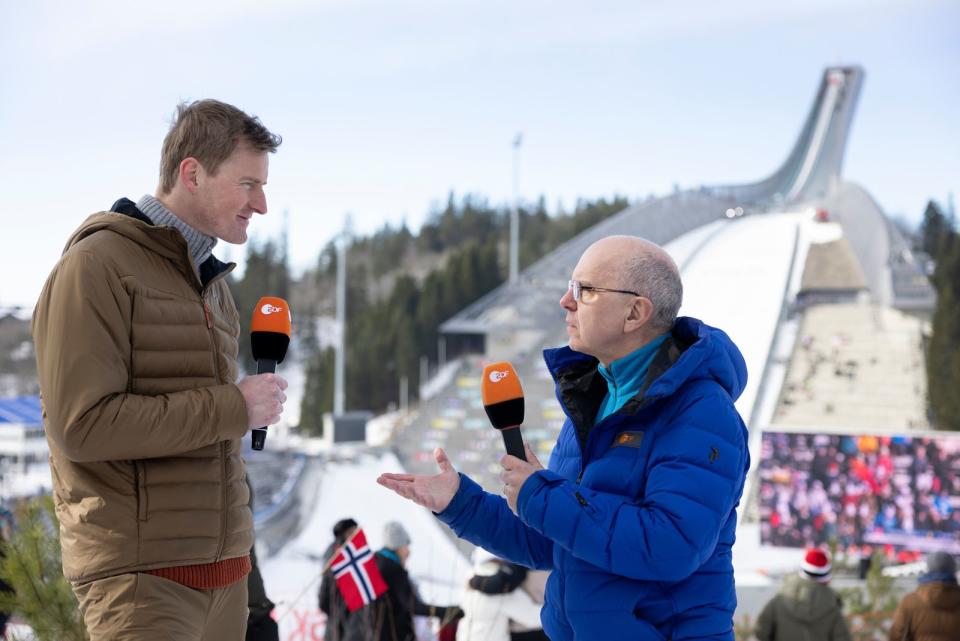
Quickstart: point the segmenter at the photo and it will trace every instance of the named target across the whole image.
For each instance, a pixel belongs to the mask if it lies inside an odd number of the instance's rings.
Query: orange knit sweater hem
[[[245,578],[253,570],[249,554],[242,557],[233,558],[214,563],[206,564],[161,568],[145,571],[144,573],[164,578],[194,589],[207,590],[223,588]]]

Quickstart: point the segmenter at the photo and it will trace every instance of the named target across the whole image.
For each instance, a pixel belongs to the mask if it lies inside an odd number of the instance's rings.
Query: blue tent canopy
[[[9,424],[42,425],[42,412],[39,396],[28,396],[26,397],[0,398],[0,425]]]

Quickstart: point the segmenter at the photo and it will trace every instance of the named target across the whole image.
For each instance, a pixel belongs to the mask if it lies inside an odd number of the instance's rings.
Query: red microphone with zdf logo
[[[257,362],[257,374],[268,373],[275,373],[277,364],[283,361],[290,341],[291,327],[291,315],[287,302],[282,298],[267,296],[260,298],[255,308],[251,324],[251,345],[253,357]],[[251,434],[253,450],[263,450],[266,434],[266,427],[254,429]]]
[[[517,373],[509,362],[503,361],[490,364],[484,368],[481,389],[484,408],[492,425],[501,432],[507,453],[520,459],[526,461],[524,446],[520,429],[524,416],[524,399],[522,387]]]

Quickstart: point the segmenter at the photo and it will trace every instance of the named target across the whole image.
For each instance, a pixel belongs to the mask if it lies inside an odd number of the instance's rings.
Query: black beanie
[[[333,527],[332,531],[335,538],[338,543],[345,543],[347,532],[353,528],[357,527],[357,523],[351,518],[346,518],[337,522]]]

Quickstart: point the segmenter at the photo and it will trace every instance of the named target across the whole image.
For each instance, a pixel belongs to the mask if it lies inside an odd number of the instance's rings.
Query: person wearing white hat
[[[759,641],[805,641],[811,639],[823,641],[850,641],[851,636],[842,612],[842,603],[838,595],[828,585],[831,579],[832,567],[828,554],[821,549],[813,548],[806,551],[799,573],[787,576],[776,596],[768,602],[758,618],[754,633]]]
[[[457,606],[435,606],[423,602],[405,567],[406,561],[410,554],[411,537],[400,522],[391,521],[385,524],[382,540],[384,545],[375,555],[376,564],[388,588],[372,605],[371,619],[374,627],[373,638],[382,641],[414,641],[416,638],[413,615],[435,617],[444,624],[461,617],[464,612]]]
[[[540,606],[520,586],[526,573],[524,568],[503,561],[482,548],[476,547],[474,555],[474,574],[464,595],[462,605],[465,614],[457,629],[456,641],[510,641],[510,622],[514,621],[528,628],[540,627]]]

